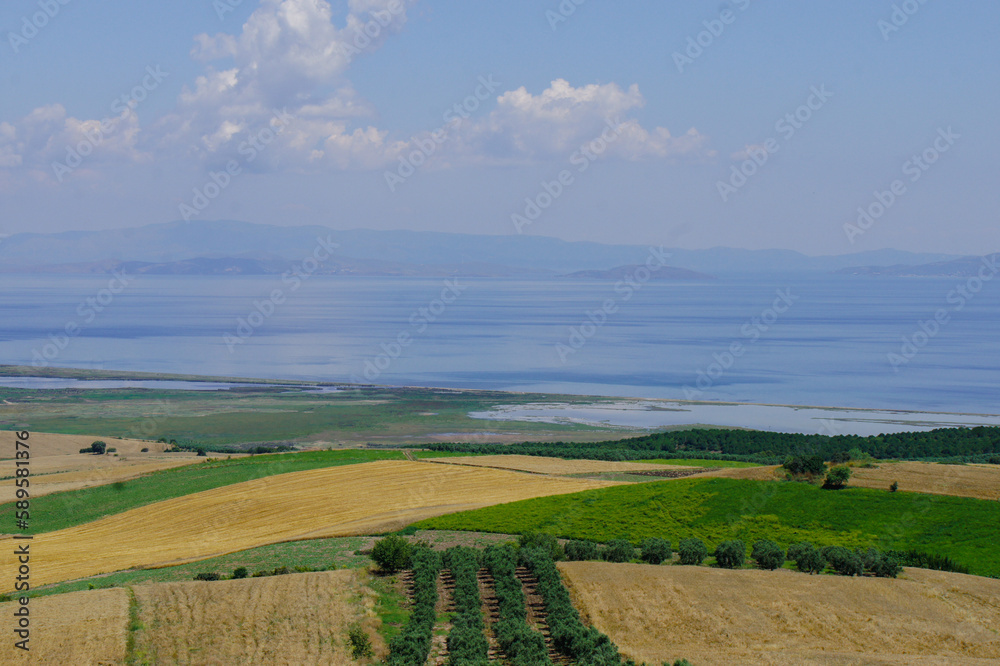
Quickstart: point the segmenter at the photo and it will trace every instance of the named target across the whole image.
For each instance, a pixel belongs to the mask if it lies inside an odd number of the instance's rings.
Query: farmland
[[[44,554],[33,559],[32,582],[38,585],[126,569],[180,563],[273,543],[301,539],[377,533],[399,529],[415,521],[436,515],[528,498],[609,486],[605,482],[545,477],[506,471],[401,461],[380,461],[362,465],[331,467],[277,475],[166,500],[46,534]]]
[[[559,475],[601,473],[606,472],[659,471],[667,469],[684,469],[680,466],[674,466],[642,463],[582,460],[568,460],[557,458],[512,455],[506,456],[483,456],[428,458],[422,458],[427,462],[524,471],[539,474]]]
[[[562,537],[591,539],[604,542],[621,536],[636,541],[652,536],[676,540],[696,536],[713,545],[725,539],[739,538],[749,543],[759,538],[772,539],[783,545],[806,540],[819,545],[874,546],[884,549],[914,549],[948,556],[979,574],[1000,574],[1000,564],[995,555],[995,526],[1000,523],[1000,503],[956,497],[852,488],[831,492],[808,484],[717,478],[690,478],[623,486],[519,502],[425,520],[418,525],[425,528],[458,529],[520,533],[538,531]]]
[[[905,580],[809,576],[789,571],[725,570],[695,567],[569,562],[559,565],[581,611],[631,658],[656,663],[683,657],[700,666],[742,663],[793,665],[810,663],[853,664],[995,663],[1000,657],[1000,639],[994,629],[1000,625],[1000,581],[942,572],[906,569]]]
[[[919,462],[880,462],[872,468],[854,467],[850,483],[854,486],[882,489],[888,488],[892,483],[896,482],[900,491],[904,491],[968,497],[989,500],[1000,500],[1000,465],[947,465]]]

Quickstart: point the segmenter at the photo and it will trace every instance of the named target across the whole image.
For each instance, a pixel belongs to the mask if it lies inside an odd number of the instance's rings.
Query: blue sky
[[[614,243],[653,243],[684,247],[791,248],[815,255],[886,248],[980,254],[1000,250],[998,151],[1000,5],[982,2],[847,0],[836,3],[711,2],[566,0],[562,17],[558,0],[517,0],[489,3],[430,0],[180,0],[170,3],[7,0],[0,13],[0,233],[124,227],[180,219],[239,219],[256,222],[500,234],[524,233]],[[469,116],[447,125],[444,112],[478,92]],[[146,83],[131,113],[111,103]],[[700,38],[704,46],[678,68],[675,56]],[[910,158],[927,150],[936,161],[913,170]],[[796,112],[809,119],[781,130],[775,124]],[[858,227],[858,207],[879,214]],[[375,33],[369,43],[357,41],[355,27]],[[71,153],[82,145],[87,154],[74,166]],[[600,136],[615,118],[621,131]],[[569,175],[557,196],[551,183]]]

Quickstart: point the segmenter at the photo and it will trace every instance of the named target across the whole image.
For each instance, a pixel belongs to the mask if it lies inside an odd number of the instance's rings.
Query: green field
[[[711,468],[742,468],[759,467],[759,464],[748,462],[727,460],[675,459],[644,459],[633,462],[656,464],[684,466]]]
[[[285,473],[388,459],[404,460],[403,452],[356,449],[261,455],[193,464],[188,466],[154,472],[134,480],[44,496],[32,499],[31,510],[31,533],[38,534],[85,523],[141,506],[219,487]],[[0,505],[0,511],[13,515],[14,507],[12,503]]]
[[[760,538],[772,539],[782,545],[808,540],[817,545],[875,546],[881,549],[915,550],[948,556],[980,575],[1000,575],[1000,558],[996,547],[997,527],[1000,523],[1000,503],[966,498],[852,488],[832,492],[802,483],[714,479],[684,479],[632,485],[516,502],[417,522],[419,528],[520,533],[539,531],[566,538],[581,538],[603,541],[621,537],[636,541],[652,536],[668,538],[676,545],[683,537],[699,537],[712,547],[724,539],[740,538],[749,544]]]

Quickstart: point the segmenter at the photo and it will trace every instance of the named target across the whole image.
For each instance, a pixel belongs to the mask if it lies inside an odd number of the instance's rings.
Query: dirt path
[[[492,627],[499,619],[499,606],[495,591],[493,578],[487,569],[481,569],[478,573],[478,580],[483,612],[487,627],[486,634],[489,645],[488,657],[490,661],[501,661],[502,652],[492,631]]]
[[[452,626],[451,622],[444,618],[445,614],[454,610],[453,592],[455,587],[454,577],[450,570],[442,570],[437,581],[438,599],[435,609],[437,619],[432,634],[431,648],[426,665],[431,666],[442,666],[448,662],[448,656],[447,638]]]

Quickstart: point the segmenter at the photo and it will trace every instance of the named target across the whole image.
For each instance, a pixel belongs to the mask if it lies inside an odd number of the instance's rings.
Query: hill
[[[700,666],[728,666],[735,663],[798,666],[804,664],[987,664],[1000,659],[1000,639],[995,628],[1000,625],[1000,581],[944,572],[906,569],[904,579],[847,578],[832,576],[811,576],[790,571],[726,570],[695,567],[583,562],[567,562],[558,564],[580,610],[630,658],[656,664],[683,657]]]

